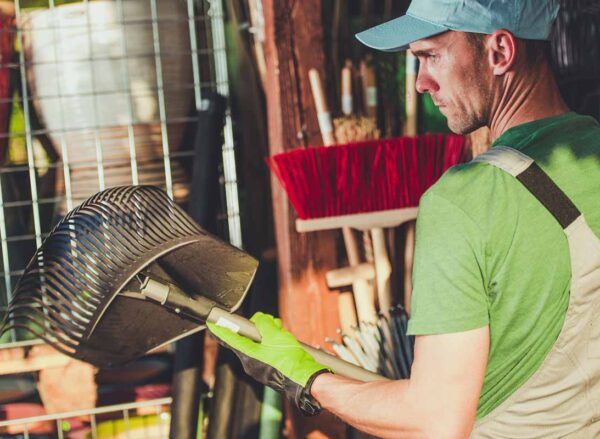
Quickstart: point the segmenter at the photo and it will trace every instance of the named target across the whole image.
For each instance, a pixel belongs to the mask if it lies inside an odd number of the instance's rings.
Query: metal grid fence
[[[178,202],[185,203],[189,192],[189,164],[193,155],[188,143],[189,130],[197,121],[197,111],[206,107],[206,93],[216,92],[228,98],[229,90],[222,0],[43,0],[14,0],[14,18],[0,8],[0,169],[0,311],[7,309],[13,287],[35,250],[62,216],[92,194],[108,187],[126,184],[152,184],[162,187]],[[226,204],[225,225],[231,244],[242,247],[231,114],[227,111],[225,119],[222,174]],[[21,342],[25,334],[13,333],[4,343]]]
[[[37,437],[64,439],[75,438],[104,439],[165,439],[169,437],[170,417],[170,406],[173,398],[167,397],[161,399],[108,406],[57,414],[37,416],[6,421],[0,421],[0,432],[25,439]],[[204,422],[202,416],[199,422]]]

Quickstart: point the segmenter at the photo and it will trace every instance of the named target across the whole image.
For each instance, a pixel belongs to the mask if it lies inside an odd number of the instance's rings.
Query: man
[[[410,333],[416,335],[414,362],[409,380],[361,383],[330,373],[302,351],[292,335],[282,330],[280,322],[262,314],[254,317],[264,345],[253,344],[223,328],[209,326],[224,343],[236,349],[247,371],[259,380],[287,393],[304,412],[313,412],[319,405],[360,429],[379,437],[433,438],[600,437],[600,326],[594,319],[600,309],[600,229],[600,127],[594,119],[570,112],[561,98],[543,50],[558,9],[556,0],[414,0],[405,16],[359,34],[360,41],[374,48],[392,51],[410,48],[420,61],[417,91],[430,93],[454,132],[465,134],[488,125],[495,140],[494,148],[480,159],[451,169],[422,198],[418,217]]]

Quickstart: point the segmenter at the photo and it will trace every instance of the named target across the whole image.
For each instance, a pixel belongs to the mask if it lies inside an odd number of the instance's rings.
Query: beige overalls
[[[550,212],[562,226],[569,243],[572,276],[569,305],[563,327],[556,342],[539,369],[526,383],[498,407],[475,424],[471,438],[511,439],[526,438],[578,438],[587,439],[600,438],[600,241],[586,223],[583,216],[566,196],[534,162],[531,158],[511,148],[496,147],[476,159],[496,166],[516,177]]]

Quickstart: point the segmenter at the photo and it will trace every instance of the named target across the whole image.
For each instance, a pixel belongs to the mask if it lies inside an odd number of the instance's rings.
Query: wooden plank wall
[[[267,70],[266,91],[270,154],[274,154],[301,146],[318,145],[322,143],[308,79],[308,71],[312,68],[318,69],[326,82],[327,78],[325,71],[324,38],[322,26],[322,0],[264,0],[265,30],[265,51]],[[336,236],[334,232],[299,234],[295,231],[295,215],[278,183],[272,180],[275,227],[279,273],[279,302],[280,314],[285,324],[301,341],[314,345],[323,345],[326,336],[333,337],[339,325],[337,310],[337,294],[327,290],[324,277],[326,271],[336,267]],[[302,438],[345,438],[345,426],[328,415],[312,418],[303,418],[291,412],[292,416],[288,416],[287,425],[291,437]]]

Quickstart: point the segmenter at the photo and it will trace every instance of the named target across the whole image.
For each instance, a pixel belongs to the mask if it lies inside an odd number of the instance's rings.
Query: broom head
[[[376,140],[342,145],[297,149],[272,156],[267,163],[282,185],[299,218],[303,220],[413,207],[418,206],[420,196],[450,167],[467,160],[469,156],[464,136],[439,134]]]

